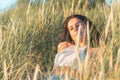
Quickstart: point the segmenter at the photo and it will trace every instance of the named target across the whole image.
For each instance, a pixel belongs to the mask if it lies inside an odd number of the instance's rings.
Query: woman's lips
[[[74,36],[77,36],[78,34],[77,30],[75,33],[74,31]]]

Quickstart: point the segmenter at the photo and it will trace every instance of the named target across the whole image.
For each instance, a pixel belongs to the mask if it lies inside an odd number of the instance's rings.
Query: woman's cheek
[[[74,40],[75,42],[75,35],[73,34],[76,34],[72,31],[71,30],[70,35],[73,41]]]

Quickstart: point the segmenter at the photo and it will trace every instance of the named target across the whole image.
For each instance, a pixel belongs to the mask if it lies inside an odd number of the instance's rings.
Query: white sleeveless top
[[[78,68],[77,60],[75,51],[76,49],[76,47],[75,46],[71,46],[62,51],[56,54],[55,59],[54,66],[69,66],[76,69],[77,68]],[[87,47],[85,46],[86,47],[79,48],[79,56],[80,60],[84,61],[83,60],[85,59]]]

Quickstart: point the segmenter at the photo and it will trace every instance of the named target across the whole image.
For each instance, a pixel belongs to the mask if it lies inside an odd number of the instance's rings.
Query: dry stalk
[[[111,51],[110,55],[110,59],[109,63],[110,61],[109,66],[111,70],[113,67],[113,55]]]
[[[65,80],[69,80],[68,75],[68,71],[66,71],[65,76]]]
[[[84,64],[84,71],[86,77],[89,73],[87,72],[89,71],[88,68],[88,62],[90,57],[89,50],[89,46],[90,40],[89,42],[90,37],[88,36],[90,36],[89,31],[89,22],[87,20],[87,26],[85,28],[84,35],[84,39],[83,40],[85,44],[86,40],[87,40],[88,43],[87,46],[88,46],[87,49],[88,47],[87,51]],[[87,37],[87,39],[85,38]]]
[[[77,9],[78,11],[81,1],[82,0],[79,0],[77,5]]]
[[[30,77],[27,73],[27,80],[30,80]]]
[[[89,22],[87,20],[87,39],[88,45],[87,43],[89,49],[90,46],[90,35],[89,26]],[[85,31],[85,33],[86,33],[86,32]],[[85,36],[86,36],[86,35],[85,34]]]
[[[113,77],[113,54],[111,50],[110,55],[109,66],[110,70],[111,74],[110,72],[112,79]]]
[[[27,28],[28,30],[28,26],[30,25],[30,19],[29,12],[30,12],[31,0],[30,0],[28,6],[26,15],[27,19]]]
[[[114,28],[113,15],[113,8],[111,6],[111,24],[112,34],[111,47],[112,48],[113,47],[114,37],[115,33]]]
[[[39,71],[40,71],[39,65],[37,63],[35,70],[33,80],[37,80],[37,76]]]
[[[86,0],[84,6],[84,8],[85,10],[88,4],[88,0]]]
[[[76,55],[78,63],[78,69],[80,73],[80,80],[84,79],[83,78],[83,71],[84,67],[83,69],[84,65],[83,61],[81,61],[79,55],[79,51],[80,39],[80,34],[81,36],[80,32],[81,24],[79,26],[77,39],[76,51]],[[85,39],[85,35],[84,33],[84,37]],[[86,32],[85,30],[84,32]]]
[[[105,52],[101,51],[99,53],[101,52],[101,54],[99,54],[99,60],[101,67],[101,69],[99,73],[99,80],[103,80],[104,78],[104,64],[103,60],[104,62],[103,57],[103,53]],[[102,48],[101,47],[101,49],[102,49]]]
[[[44,15],[44,11],[45,5],[45,0],[44,0],[42,4],[42,11],[38,13],[41,13],[41,15]]]
[[[13,23],[15,23],[13,19],[11,17],[12,28],[14,35],[17,36],[17,30],[15,28],[15,24]]]
[[[71,11],[72,15],[74,12],[74,6],[75,0],[72,1]]]
[[[112,8],[111,6],[111,10],[108,21],[107,20],[107,24],[105,30],[105,41],[106,39],[108,34],[110,22],[112,18],[113,12]]]
[[[4,80],[8,80],[8,77],[6,64],[6,60],[4,60]]]
[[[26,14],[29,15],[30,8],[31,4],[31,0],[30,0],[28,5],[27,12]]]
[[[2,27],[0,25],[0,46],[2,43]]]
[[[117,73],[118,75],[118,69],[120,62],[120,47],[118,50],[117,59],[114,67],[114,71],[115,77],[118,77]]]
[[[62,3],[63,14],[66,15],[66,12],[65,3]]]

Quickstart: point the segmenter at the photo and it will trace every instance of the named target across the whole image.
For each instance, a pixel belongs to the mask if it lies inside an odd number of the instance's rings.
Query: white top
[[[77,60],[75,51],[76,49],[76,47],[75,46],[71,46],[62,51],[56,54],[55,59],[54,66],[69,66],[75,68],[75,69],[78,68]],[[79,48],[79,52],[81,52],[79,54],[80,60],[84,61],[83,60],[85,59],[87,47],[85,46],[86,47]]]

